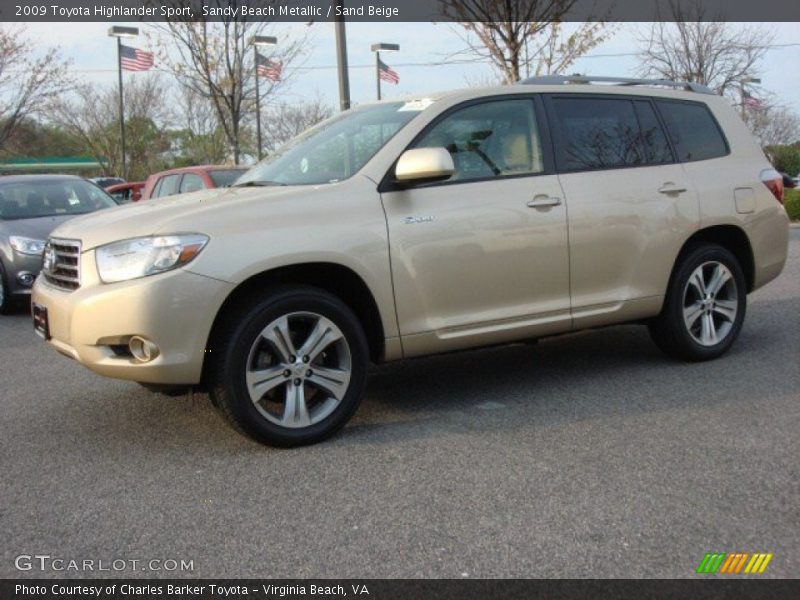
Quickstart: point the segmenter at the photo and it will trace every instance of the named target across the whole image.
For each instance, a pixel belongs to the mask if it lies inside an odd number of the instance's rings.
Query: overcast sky
[[[379,42],[400,43],[401,52],[383,55],[384,61],[397,70],[400,77],[400,85],[383,84],[384,97],[402,96],[465,86],[470,83],[487,82],[492,78],[492,69],[485,63],[409,66],[404,63],[430,63],[443,62],[464,48],[458,25],[422,23],[348,23],[347,33],[352,101],[357,104],[375,99],[374,55],[369,51],[370,43]],[[278,100],[295,102],[307,97],[320,96],[334,106],[338,105],[334,32],[333,23],[319,23],[309,27],[299,23],[273,25],[269,33],[285,39],[294,36],[307,36],[306,52]],[[26,26],[29,37],[59,46],[64,57],[72,60],[72,67],[86,80],[113,84],[116,76],[116,54],[113,39],[106,36],[109,23],[31,23]],[[769,50],[761,66],[762,86],[782,103],[800,113],[800,23],[763,23],[763,28],[774,36],[772,43],[777,46]],[[643,23],[620,23],[615,26],[617,34],[596,48],[570,68],[570,72],[598,75],[635,76],[638,62],[635,56],[625,55],[635,52],[637,34],[646,31],[650,25]],[[146,49],[148,40],[141,37],[130,44]],[[130,74],[126,77],[141,77],[147,74]],[[144,31],[149,26],[139,24]]]

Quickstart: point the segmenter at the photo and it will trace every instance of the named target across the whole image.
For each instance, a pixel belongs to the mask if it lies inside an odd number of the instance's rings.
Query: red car
[[[123,204],[133,202],[138,202],[142,196],[142,191],[145,185],[145,182],[128,182],[112,185],[104,188],[106,192],[110,194],[119,204]]]
[[[222,165],[205,165],[200,166],[180,168],[160,172],[149,176],[145,183],[141,198],[143,200],[203,190],[231,186],[248,168]]]

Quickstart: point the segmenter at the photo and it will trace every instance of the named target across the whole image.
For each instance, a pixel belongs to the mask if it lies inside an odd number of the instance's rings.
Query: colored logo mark
[[[723,574],[759,574],[764,572],[773,556],[773,553],[706,553],[696,571],[698,574],[712,574],[716,573]]]

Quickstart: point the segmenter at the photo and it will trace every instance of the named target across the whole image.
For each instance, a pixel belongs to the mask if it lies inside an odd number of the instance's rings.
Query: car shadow
[[[355,444],[382,444],[414,439],[433,439],[449,432],[477,434],[529,429],[531,433],[566,423],[640,413],[655,413],[731,401],[731,392],[746,401],[767,384],[773,393],[794,393],[795,382],[790,378],[759,382],[758,364],[785,353],[793,332],[786,330],[777,314],[794,311],[794,299],[759,303],[757,323],[746,323],[739,340],[725,357],[705,363],[686,363],[667,358],[652,344],[645,327],[633,325],[611,327],[542,340],[537,344],[517,344],[395,362],[371,368],[366,396],[352,422],[322,447],[333,448]],[[72,406],[55,425],[60,433],[95,437],[94,443],[124,446],[144,444],[160,453],[178,448],[202,454],[264,450],[262,446],[233,432],[212,407],[206,393],[172,398],[149,392],[135,384],[105,379],[82,370],[80,366],[53,354],[63,378],[61,392]],[[719,381],[725,381],[725,394],[719,393]]]

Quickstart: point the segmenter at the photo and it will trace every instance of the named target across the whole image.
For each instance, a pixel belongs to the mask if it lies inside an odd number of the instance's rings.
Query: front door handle
[[[687,191],[686,187],[681,186],[676,184],[672,182],[667,182],[660,187],[657,192],[664,194],[678,194],[683,193]]]
[[[533,208],[545,208],[560,205],[561,203],[561,199],[557,197],[552,197],[544,195],[540,195],[535,197],[531,201],[527,202],[527,206]]]

